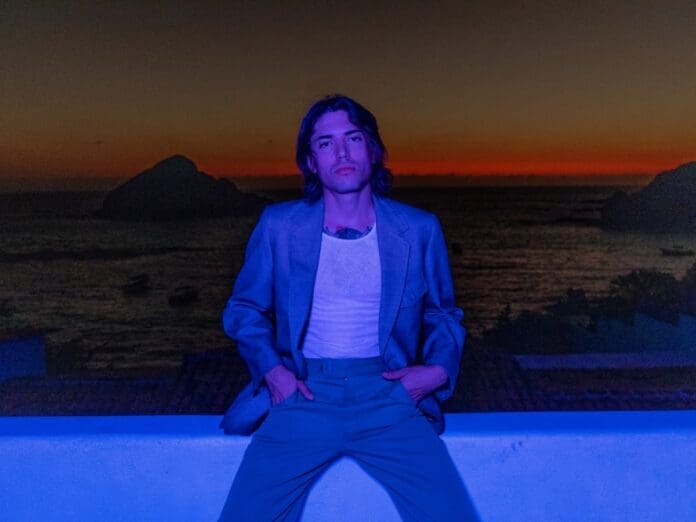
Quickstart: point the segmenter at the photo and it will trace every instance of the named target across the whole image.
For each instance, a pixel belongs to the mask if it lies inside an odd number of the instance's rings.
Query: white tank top
[[[303,346],[303,356],[310,358],[362,358],[379,356],[378,329],[381,292],[381,275],[376,226],[366,235],[357,239],[340,239],[325,233],[323,235],[310,315]]]

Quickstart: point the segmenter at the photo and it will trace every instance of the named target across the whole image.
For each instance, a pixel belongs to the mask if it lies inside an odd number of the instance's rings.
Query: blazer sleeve
[[[263,381],[265,373],[282,362],[275,349],[274,335],[275,323],[273,292],[273,258],[269,227],[268,208],[264,210],[247,243],[244,262],[235,282],[232,294],[223,310],[222,319],[223,329],[228,336],[237,342],[238,351],[248,365],[254,389],[258,388]]]
[[[425,273],[428,290],[425,297],[424,316],[422,327],[423,340],[422,351],[424,363],[428,365],[437,364],[445,369],[449,378],[448,383],[436,391],[435,395],[439,401],[444,401],[453,394],[460,367],[460,362],[467,331],[462,325],[463,311],[455,305],[454,289],[444,236],[439,221],[433,216],[431,231],[425,254]]]

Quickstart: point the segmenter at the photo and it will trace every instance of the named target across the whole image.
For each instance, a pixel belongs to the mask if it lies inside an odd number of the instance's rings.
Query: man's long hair
[[[342,95],[330,95],[314,103],[303,118],[298,134],[296,146],[296,163],[302,174],[304,179],[303,191],[306,199],[312,202],[319,200],[322,195],[322,185],[318,174],[310,170],[308,159],[313,153],[311,149],[311,137],[316,123],[326,112],[345,111],[348,115],[349,120],[365,134],[373,159],[370,182],[373,193],[379,196],[386,196],[391,188],[392,178],[391,172],[384,164],[387,157],[386,148],[379,134],[377,121],[372,113],[353,99]]]

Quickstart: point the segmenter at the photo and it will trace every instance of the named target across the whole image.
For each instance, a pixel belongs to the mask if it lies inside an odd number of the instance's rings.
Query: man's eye
[[[319,149],[323,149],[329,146],[330,142],[326,141],[322,142],[319,142],[317,145],[318,150]]]
[[[355,136],[351,136],[350,138],[352,142],[362,142],[363,140],[362,136],[360,135],[353,135]]]

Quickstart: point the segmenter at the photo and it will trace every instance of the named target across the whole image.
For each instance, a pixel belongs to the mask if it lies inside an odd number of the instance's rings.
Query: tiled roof
[[[25,377],[8,380],[0,385],[0,414],[7,415],[101,415],[156,414],[167,413],[166,408],[173,384],[169,379],[90,379],[47,377]]]
[[[599,369],[522,369],[512,356],[503,353],[472,351],[465,356],[455,396],[446,405],[446,411],[469,411],[473,412],[500,411],[589,410],[641,410],[664,409],[696,409],[696,366],[679,367]]]
[[[103,377],[28,377],[12,379],[0,384],[0,415],[118,415],[143,414],[222,414],[247,379],[246,372],[238,356],[227,352],[204,352],[186,356],[180,371],[175,376],[130,378],[109,376]]]
[[[465,354],[455,396],[444,405],[447,412],[589,410],[696,409],[696,368],[683,368],[595,369],[560,369],[538,370],[522,369],[512,356],[502,353],[471,350]],[[205,352],[187,355],[178,373],[143,375],[133,378],[112,376],[66,377],[28,377],[12,379],[0,384],[0,415],[116,415],[139,414],[222,414],[248,379],[248,374],[240,357],[233,350]]]

